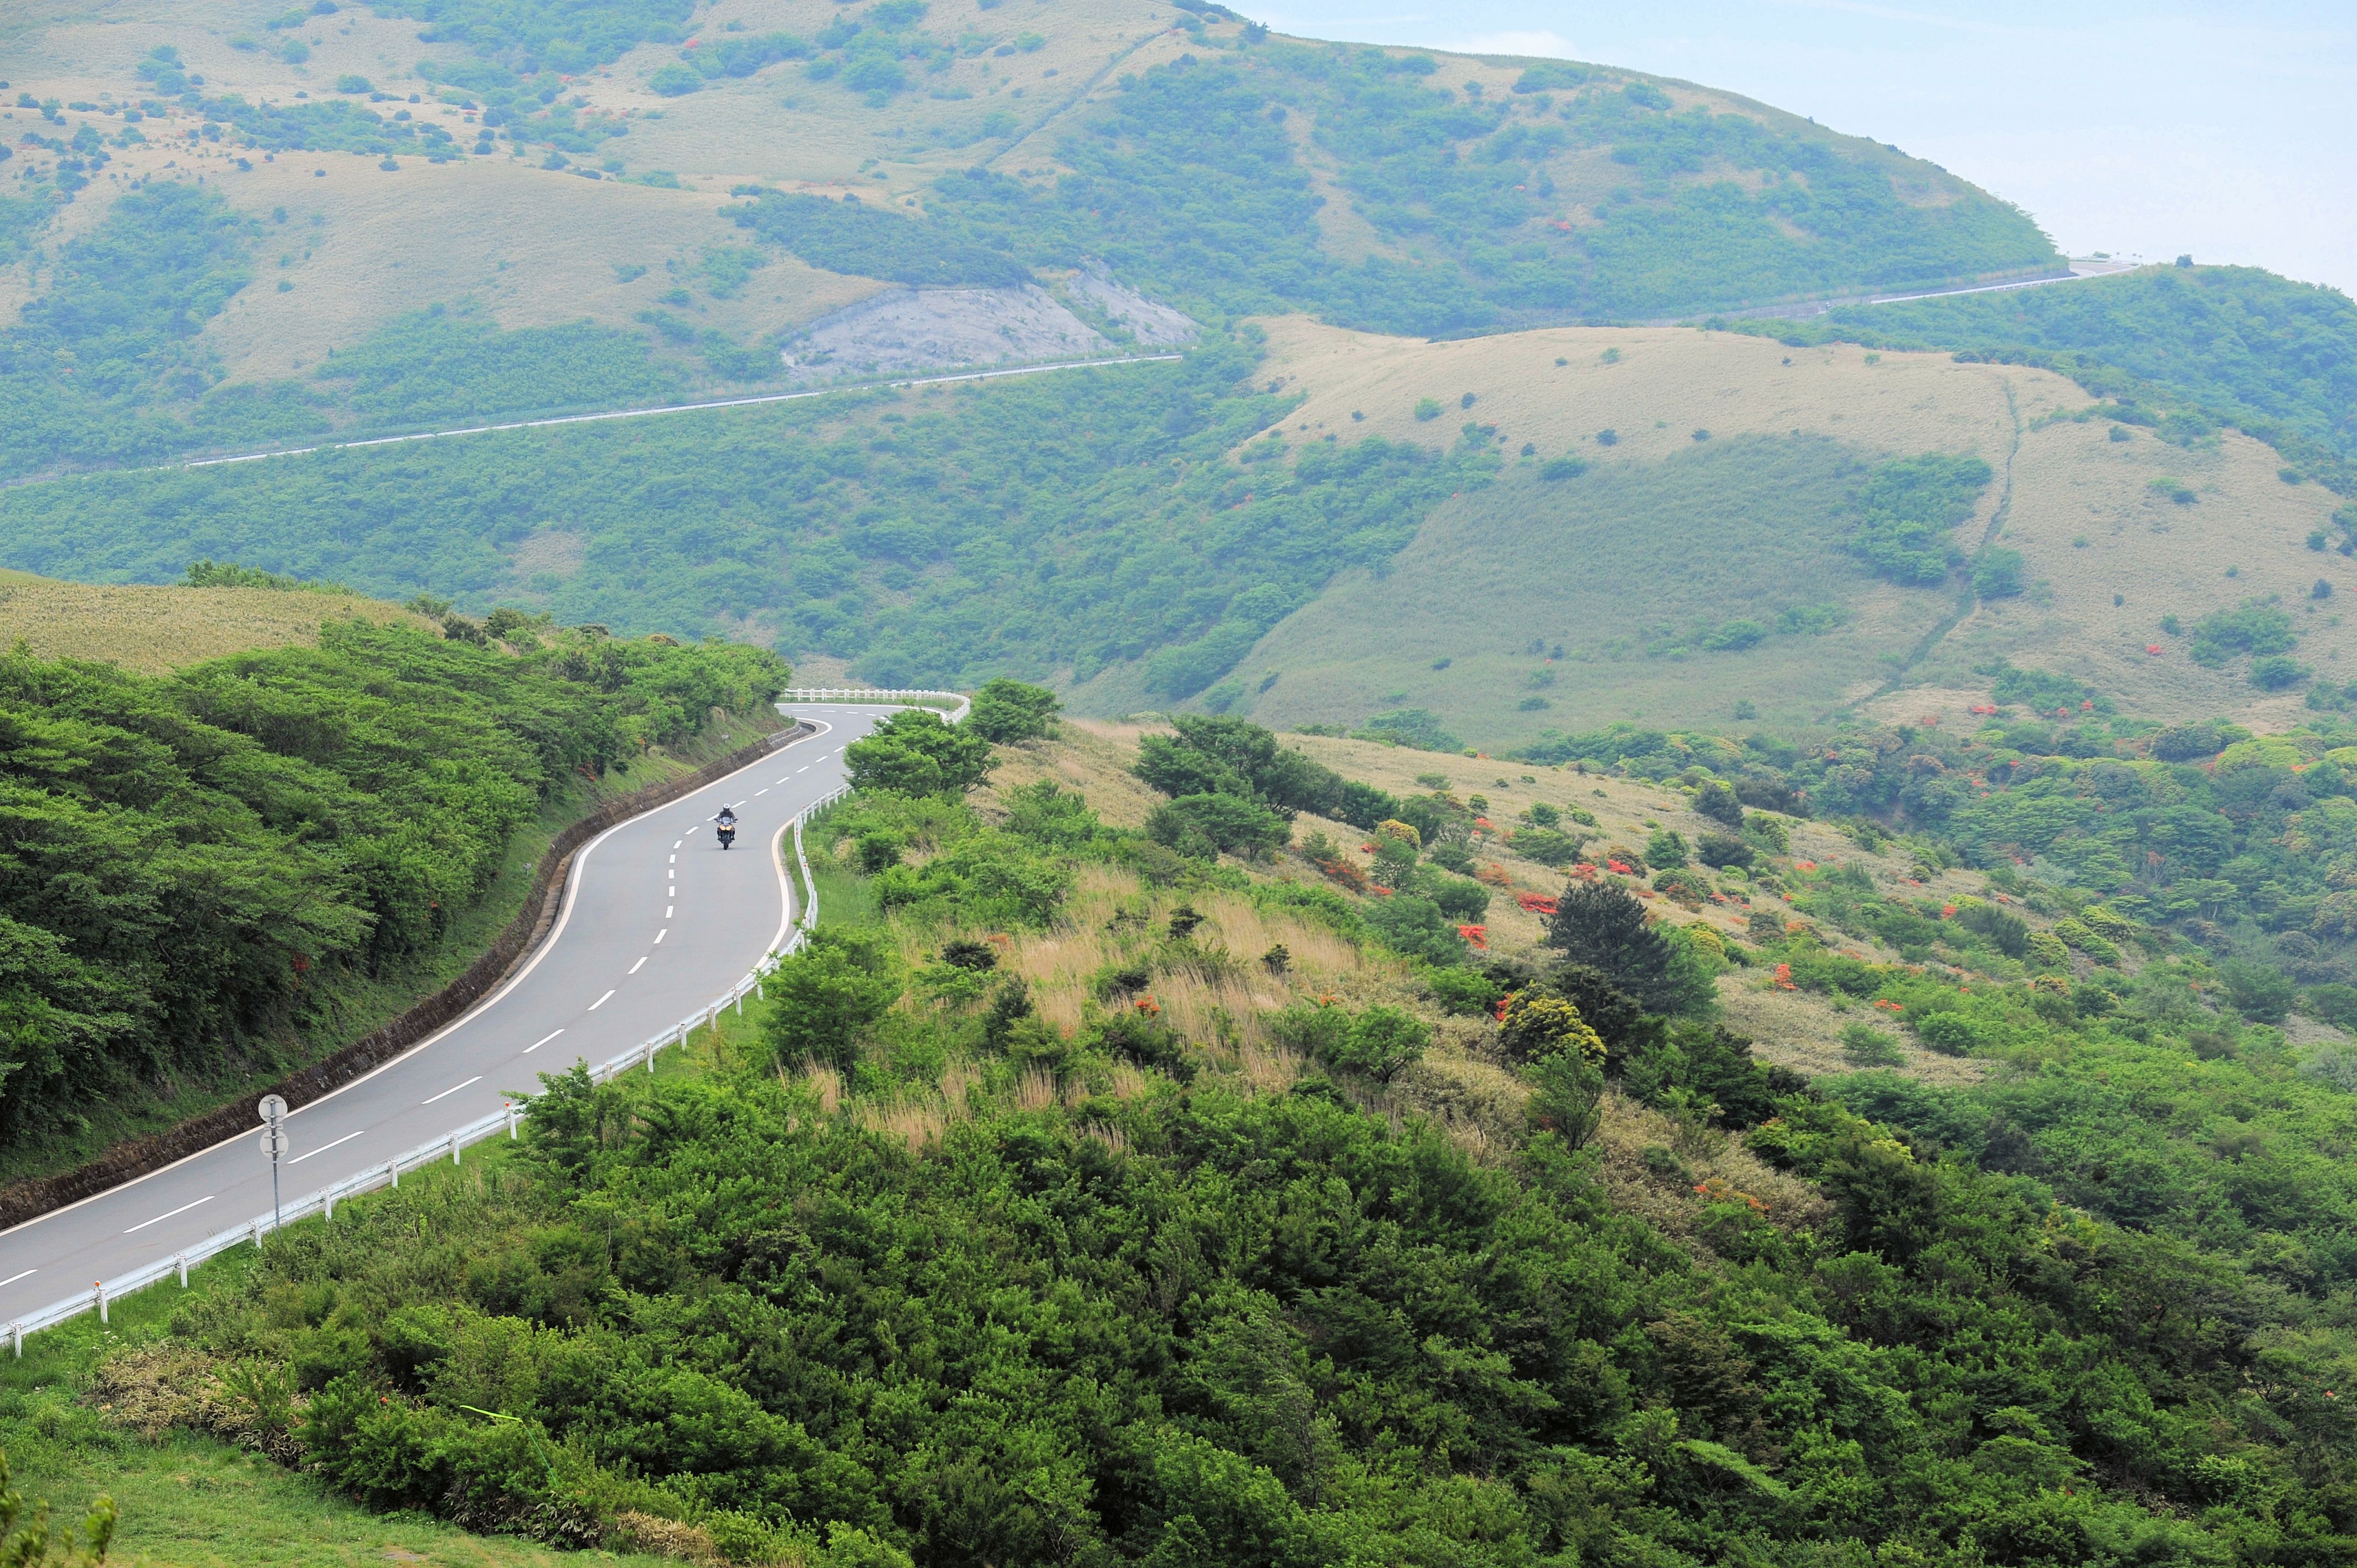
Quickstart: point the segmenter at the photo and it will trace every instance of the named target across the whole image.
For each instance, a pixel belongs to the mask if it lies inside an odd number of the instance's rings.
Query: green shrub
[[[1290,833],[1286,820],[1252,800],[1232,794],[1206,792],[1182,795],[1155,808],[1145,827],[1149,838],[1179,853],[1207,858],[1219,851],[1257,859],[1284,845]]]
[[[790,1069],[805,1060],[825,1064],[846,1075],[855,1069],[862,1038],[900,998],[904,983],[888,951],[875,936],[823,926],[809,934],[802,946],[781,961],[764,983],[778,995],[779,1004],[766,1015],[765,1037],[776,1064]]]
[[[853,789],[907,795],[956,794],[979,787],[993,768],[989,740],[963,725],[952,725],[930,708],[900,708],[876,725],[869,735],[849,746],[844,754]]]
[[[2244,960],[2228,960],[2219,966],[2220,977],[2224,981],[2228,995],[2237,1012],[2255,1023],[2280,1024],[2298,1000],[2298,988],[2278,971]]]
[[[988,682],[974,695],[964,725],[992,743],[1004,744],[1044,737],[1052,733],[1054,714],[1061,703],[1051,691],[1000,677]]]
[[[2252,684],[2265,691],[2280,691],[2298,684],[2309,678],[2310,671],[2288,655],[2274,654],[2254,658],[2249,670],[2249,679]]]
[[[1986,1025],[1976,1019],[1958,1013],[1935,1013],[1912,1020],[1914,1029],[1925,1047],[1943,1055],[1967,1057],[1986,1049],[1994,1043],[1994,1036]]]
[[[1443,1013],[1452,1016],[1488,1015],[1505,993],[1503,987],[1491,979],[1469,968],[1444,968],[1431,971],[1423,977],[1423,985]],[[2352,997],[2352,1014],[2357,1016],[2357,997]]]
[[[2289,653],[2298,640],[2289,615],[2272,604],[2248,599],[2235,609],[2212,612],[2195,624],[2191,651],[2194,660],[2212,668],[2220,668],[2240,653],[2262,656]]]
[[[1420,1058],[1431,1041],[1432,1027],[1412,1014],[1396,1007],[1380,1004],[1371,1007],[1351,1021],[1345,1032],[1329,1046],[1319,1058],[1330,1066],[1386,1082]]]
[[[1983,553],[1975,566],[1973,579],[1974,593],[1984,601],[2019,596],[2023,590],[2022,573],[2026,560],[2019,552],[1994,546]]]
[[[1711,650],[1723,651],[1743,651],[1756,646],[1769,635],[1769,628],[1757,620],[1738,619],[1724,624],[1704,634],[1699,639],[1701,646]]]
[[[1880,575],[1900,584],[1929,585],[1942,581],[1964,554],[1953,537],[1953,529],[1974,514],[1979,497],[1994,478],[1991,467],[1979,458],[1929,455],[1887,462],[1872,472],[1857,498],[1859,521],[1848,547]]]
[[[1757,852],[1739,837],[1725,833],[1706,832],[1700,837],[1695,847],[1695,858],[1704,865],[1722,870],[1731,867],[1750,867],[1757,860]]]
[[[1840,1034],[1845,1058],[1853,1066],[1863,1069],[1901,1066],[1905,1058],[1897,1040],[1887,1033],[1865,1024],[1854,1022],[1845,1026]]]

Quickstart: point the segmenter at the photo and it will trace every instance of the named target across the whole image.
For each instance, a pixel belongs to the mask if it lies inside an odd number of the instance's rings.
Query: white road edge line
[[[129,1228],[123,1233],[127,1235],[144,1230],[152,1225],[172,1218],[211,1201],[213,1195],[208,1195],[178,1208]]]
[[[522,1054],[530,1054],[565,1033],[562,1027],[536,1041],[533,1046],[526,1047]]]
[[[596,1002],[591,1004],[587,1011],[595,1011],[616,993],[610,989]]]
[[[317,1155],[324,1153],[361,1135],[368,1129],[361,1129],[332,1141],[301,1155],[296,1156],[285,1163],[289,1165],[301,1163]]]
[[[481,1080],[479,1074],[440,1092],[420,1103],[426,1105],[432,1104]]]
[[[556,923],[533,951],[532,958],[495,993],[417,1045],[295,1112],[299,1115],[412,1059],[488,1011],[523,983],[554,947],[568,925],[588,856],[608,838],[625,828],[658,816],[661,807],[608,829],[577,853],[572,872],[566,876],[566,895]],[[244,1134],[237,1133],[141,1176],[1,1230],[0,1240],[126,1191],[229,1146]],[[821,738],[836,726],[823,718],[808,718],[819,732],[804,739]],[[780,940],[791,924],[791,890],[788,886],[788,918],[781,924]],[[802,742],[790,741],[784,750]],[[787,882],[781,866],[781,886]]]
[[[634,975],[648,961],[647,955],[642,955],[631,967],[625,975]]]

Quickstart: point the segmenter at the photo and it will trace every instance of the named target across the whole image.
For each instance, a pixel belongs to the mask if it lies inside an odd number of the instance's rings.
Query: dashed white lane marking
[[[673,918],[674,906],[667,906],[665,916],[666,920]]]
[[[634,975],[644,964],[648,960],[647,956],[643,955],[636,961],[625,974]]]
[[[769,792],[769,789],[765,788],[758,791],[755,799],[761,795],[764,795]]]
[[[683,841],[676,841],[672,848],[675,851],[679,848]]]
[[[660,945],[667,932],[667,928],[659,930],[654,941],[655,945]]]
[[[588,1011],[595,1011],[614,994],[614,991],[609,989],[607,993],[600,996],[597,1001],[590,1004]]]
[[[475,1083],[480,1081],[481,1075],[477,1075],[430,1098],[422,1103],[430,1105]]]
[[[673,854],[669,858],[668,864],[675,865],[676,859],[676,854]]]
[[[0,1280],[0,1288],[10,1284],[38,1272],[38,1268],[23,1271],[4,1280]]]
[[[801,771],[808,771],[808,764],[802,768],[795,770],[797,776]]]
[[[208,1195],[171,1211],[129,1228],[123,1233],[129,1234],[144,1230],[152,1225],[179,1215],[212,1200],[212,1195]]]
[[[317,1155],[324,1153],[361,1135],[367,1129],[363,1129],[345,1135],[287,1161],[287,1165],[298,1164]]]
[[[522,1054],[530,1054],[555,1038],[564,1033],[564,1029],[560,1028],[536,1041],[533,1046],[526,1047]]]

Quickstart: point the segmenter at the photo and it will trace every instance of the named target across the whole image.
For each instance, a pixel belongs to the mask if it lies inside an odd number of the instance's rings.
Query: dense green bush
[[[2026,1116],[2100,1114],[2126,1130],[2139,1089],[2042,1079],[1956,1093],[1866,1073],[1823,1100],[1716,1026],[1623,1018],[1595,972],[1568,965],[1525,1066],[1529,1122],[1503,1159],[1479,1165],[1426,1122],[1361,1110],[1323,1079],[1253,1096],[1195,1071],[1195,1045],[1129,1013],[1062,1041],[1005,984],[925,1014],[935,1053],[864,1048],[838,1111],[764,1060],[700,1078],[544,1079],[522,1159],[494,1178],[412,1183],[287,1235],[242,1285],[194,1302],[175,1322],[197,1350],[316,1391],[293,1439],[313,1474],[379,1509],[414,1508],[586,1545],[623,1509],[694,1522],[749,1561],[1229,1563],[1830,1561],[2325,1564],[2352,1550],[2331,1466],[2349,1436],[2331,1401],[2340,1337],[2276,1288],[2179,1243],[2057,1207],[2054,1189],[2018,1170]],[[1593,1131],[1603,1072],[1631,1097],[1689,1119],[1686,1138],[1738,1136],[1822,1195],[1826,1217],[1807,1230],[1722,1179],[1695,1184],[1677,1241],[1611,1203],[1581,1144]],[[1406,1076],[1429,1026],[1400,1011],[1295,1004],[1265,1019],[1270,1034],[1357,1081]],[[952,1039],[985,1079],[921,1146],[880,1129],[907,1095],[931,1093]],[[1066,1104],[1017,1111],[1013,1086],[1052,1051],[1073,1090]],[[867,952],[838,977],[867,1016],[881,949],[855,932],[819,946]],[[1091,1042],[1145,1071],[1144,1086],[1113,1095]],[[1612,1029],[1600,1069],[1572,995]]]
[[[939,714],[928,708],[909,707],[894,712],[844,751],[849,779],[854,789],[883,790],[904,795],[958,794],[974,789],[985,781],[992,765],[990,739],[964,726],[951,725]]]
[[[1857,503],[1861,519],[1849,548],[1880,575],[1899,583],[1926,585],[1940,583],[1966,553],[1953,535],[1956,526],[1969,518],[1993,475],[1987,464],[1977,458],[1927,454],[1919,457],[1891,460],[1875,470],[1859,491]]]
[[[1175,810],[1168,832],[1175,833],[1195,817],[1210,812],[1227,826],[1215,832],[1208,821],[1195,823],[1196,830],[1219,848],[1270,848],[1283,843],[1294,812],[1308,811],[1370,830],[1400,809],[1394,798],[1359,781],[1348,780],[1294,748],[1281,747],[1275,734],[1246,720],[1181,714],[1173,721],[1177,735],[1145,736],[1134,771],[1147,784],[1173,799]],[[1219,800],[1233,800],[1234,806],[1214,806]]]
[[[964,727],[996,745],[1046,737],[1052,732],[1060,701],[1049,690],[1001,677],[986,682],[974,696]]]

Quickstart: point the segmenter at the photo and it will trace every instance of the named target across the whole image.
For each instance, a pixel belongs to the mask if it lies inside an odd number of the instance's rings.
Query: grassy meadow
[[[1767,339],[1684,328],[1563,328],[1436,344],[1346,332],[1291,317],[1268,324],[1272,363],[1301,403],[1284,426],[1295,445],[1369,432],[1408,442],[1471,423],[1493,426],[1510,466],[1496,484],[1442,503],[1383,573],[1351,573],[1275,628],[1238,666],[1251,713],[1269,724],[1351,723],[1394,707],[1429,707],[1488,749],[1620,719],[1734,725],[1739,702],[1770,724],[1821,724],[1865,702],[1882,716],[1953,715],[1987,696],[1975,667],[1999,658],[2076,675],[2136,711],[2169,720],[2231,709],[2289,715],[2302,700],[2191,662],[2160,624],[2272,596],[2293,609],[2303,660],[2329,679],[2357,650],[2334,596],[2315,596],[2318,580],[2357,589],[2349,559],[2308,546],[2340,500],[2319,485],[2286,483],[2272,448],[2232,431],[2188,448],[2081,412],[2089,401],[2074,384],[2041,370],[1835,345],[1794,349]],[[1873,462],[1928,451],[1980,456],[1996,474],[1956,542],[2019,551],[2027,592],[1960,607],[1954,588],[1894,587],[1845,553],[1850,494]],[[1830,606],[1828,629],[1771,635],[1748,650],[1656,651],[1692,628]],[[1569,455],[1587,464],[1577,478],[1544,479],[1544,464]]]
[[[250,650],[317,643],[322,620],[362,616],[382,624],[429,625],[422,615],[384,601],[338,592],[289,592],[265,588],[77,584],[15,571],[0,571],[0,644],[24,640],[35,655],[46,659],[70,658],[111,663],[150,675]]]

